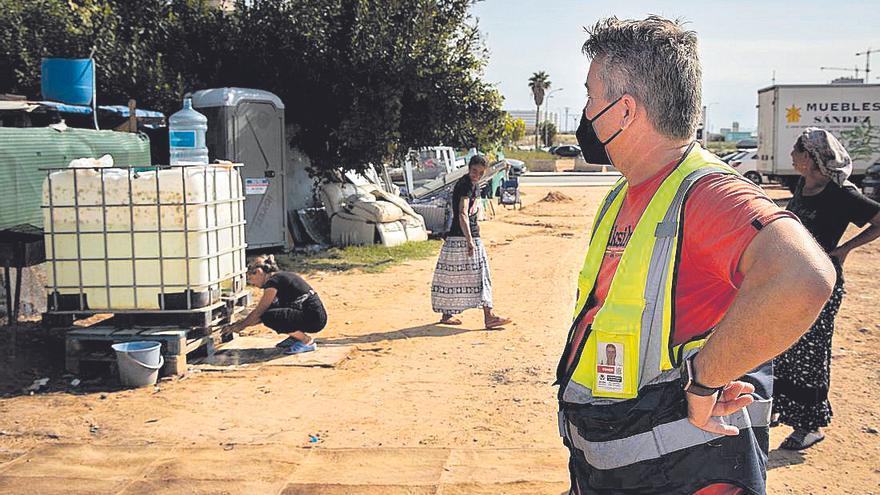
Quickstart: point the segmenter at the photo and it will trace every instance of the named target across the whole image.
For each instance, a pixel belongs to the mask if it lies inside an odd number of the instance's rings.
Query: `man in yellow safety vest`
[[[601,205],[578,282],[578,296],[572,325],[558,368],[560,433],[570,452],[571,494],[764,494],[773,375],[768,363],[797,340],[810,327],[833,288],[836,273],[828,258],[794,216],[778,208],[762,191],[694,142],[701,106],[701,73],[696,34],[673,21],[653,16],[643,20],[604,19],[591,28],[583,52],[592,59],[587,78],[588,99],[577,135],[587,163],[614,165],[623,175]],[[785,297],[795,287],[799,296]]]

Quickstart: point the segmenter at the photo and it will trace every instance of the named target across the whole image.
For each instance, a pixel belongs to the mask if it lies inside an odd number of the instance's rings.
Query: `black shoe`
[[[297,340],[292,337],[288,336],[288,337],[276,344],[275,347],[280,348],[289,348],[295,343],[299,341]]]
[[[780,449],[798,451],[804,450],[824,440],[825,436],[820,431],[810,432],[800,430],[796,430],[784,440],[780,446]]]

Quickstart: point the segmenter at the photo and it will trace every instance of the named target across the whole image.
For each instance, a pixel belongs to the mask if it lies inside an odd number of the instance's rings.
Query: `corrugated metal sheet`
[[[150,165],[150,154],[149,139],[144,135],[138,134],[70,128],[60,131],[50,128],[0,128],[0,230],[27,223],[42,228],[41,197],[42,185],[47,173],[38,169],[49,167],[66,167],[71,160],[79,158],[97,158],[105,154],[113,156],[115,165]]]

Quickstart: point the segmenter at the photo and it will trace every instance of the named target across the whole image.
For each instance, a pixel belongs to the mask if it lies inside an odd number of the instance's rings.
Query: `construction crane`
[[[829,67],[820,67],[820,70],[828,70],[843,71],[854,72],[854,76],[857,80],[859,76],[859,68],[857,67],[851,68]]]
[[[866,56],[865,71],[865,80],[867,83],[870,79],[870,58],[872,53],[876,53],[880,52],[880,50],[872,50],[870,47],[867,51],[856,53],[856,56]]]

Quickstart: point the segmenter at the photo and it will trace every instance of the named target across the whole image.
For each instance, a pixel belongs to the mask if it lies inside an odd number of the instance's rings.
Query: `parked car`
[[[757,171],[758,154],[756,149],[744,150],[741,154],[728,162],[729,165],[737,170],[745,177],[757,185],[761,185],[763,182],[763,176]]]
[[[563,145],[555,148],[552,153],[555,155],[563,157],[576,157],[581,155],[581,150],[579,146],[573,145]]]
[[[746,155],[749,152],[745,150],[739,150],[732,152],[725,155],[721,158],[722,161],[729,164],[732,160],[738,159]]]
[[[727,152],[723,154],[719,155],[718,154],[719,159],[725,163],[729,162],[731,158],[740,153],[739,151],[734,151],[732,152]]]
[[[861,185],[862,189],[864,195],[876,201],[880,201],[880,162],[877,162],[867,168],[864,178]]]

